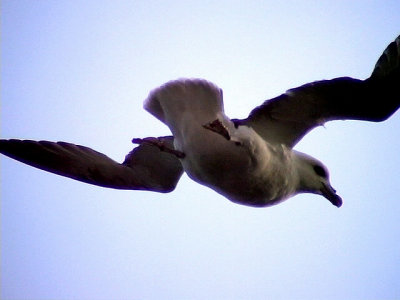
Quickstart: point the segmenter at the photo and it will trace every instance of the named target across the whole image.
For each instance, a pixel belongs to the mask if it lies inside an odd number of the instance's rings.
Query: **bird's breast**
[[[182,164],[189,177],[195,181],[211,188],[236,203],[253,206],[264,206],[269,205],[281,199],[283,195],[277,188],[281,186],[285,179],[280,177],[280,168],[274,166],[274,162],[271,158],[272,153],[266,144],[262,141],[257,140],[241,144],[228,140],[217,134],[208,130],[201,130],[196,135],[186,136],[185,144],[180,145],[186,155],[182,162]]]

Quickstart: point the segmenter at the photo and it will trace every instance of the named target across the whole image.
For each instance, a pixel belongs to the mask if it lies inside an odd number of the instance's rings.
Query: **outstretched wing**
[[[174,189],[183,172],[182,166],[179,160],[174,155],[162,151],[157,147],[147,143],[143,143],[134,149],[126,156],[125,161],[121,164],[116,162],[105,155],[90,148],[65,142],[34,141],[28,140],[15,140],[17,139],[5,140],[0,140],[0,153],[27,164],[43,170],[84,182],[104,187],[119,189],[146,190],[158,192],[168,192]],[[173,136],[158,138],[164,143],[173,148]]]
[[[378,61],[370,78],[361,80],[345,77],[314,82],[290,90],[282,95],[265,102],[260,106],[255,108],[246,119],[239,122],[249,125],[265,139],[274,143],[283,144],[292,147],[308,132],[315,127],[323,124],[328,121],[352,119],[378,122],[387,119],[400,107],[400,36],[389,45]]]

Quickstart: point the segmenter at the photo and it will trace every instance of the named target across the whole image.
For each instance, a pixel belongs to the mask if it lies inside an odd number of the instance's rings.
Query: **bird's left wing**
[[[265,139],[273,143],[283,144],[292,147],[308,132],[315,127],[328,121],[352,119],[378,122],[386,119],[400,107],[400,36],[389,45],[378,61],[370,78],[361,80],[345,77],[314,82],[292,89],[281,95],[265,102],[260,106],[255,108],[246,119],[239,122],[249,125]]]
[[[174,189],[183,172],[182,166],[179,160],[175,155],[162,151],[157,147],[148,143],[143,143],[135,148],[125,157],[125,161],[120,164],[105,155],[90,148],[65,142],[58,142],[23,140],[12,139],[8,140],[0,139],[0,153],[22,162],[40,169],[77,180],[96,185],[110,188],[136,190],[146,190],[158,192],[168,192]],[[173,136],[157,138],[164,143],[173,148]]]

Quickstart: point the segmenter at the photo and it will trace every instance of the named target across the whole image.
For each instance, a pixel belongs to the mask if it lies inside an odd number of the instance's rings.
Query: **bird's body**
[[[295,191],[296,176],[292,163],[292,151],[283,146],[275,145],[270,145],[265,141],[251,128],[236,128],[231,124],[232,139],[216,138],[216,133],[210,131],[197,135],[182,147],[178,140],[176,147],[188,155],[182,161],[183,168],[190,178],[211,188],[236,203],[254,206],[266,206],[281,200]]]
[[[174,137],[174,146],[176,150],[183,152],[185,156],[181,161],[183,168],[191,179],[211,188],[236,203],[254,206],[267,206],[285,198],[296,191],[298,178],[293,162],[293,152],[282,144],[274,145],[269,143],[260,136],[249,126],[236,126],[224,113],[221,91],[218,87],[211,83],[203,80],[178,80],[170,82],[151,93],[145,104],[146,109],[168,125]],[[227,133],[226,137],[211,130],[205,130],[204,125],[214,120],[218,120]]]
[[[327,168],[317,159],[293,149],[297,142],[312,129],[328,121],[350,119],[372,121],[383,121],[392,115],[400,106],[400,37],[390,44],[378,61],[371,76],[366,81],[344,77],[310,83],[291,90],[256,107],[245,120],[229,119],[224,112],[222,90],[206,80],[194,79],[183,79],[169,82],[151,92],[144,105],[145,109],[167,125],[173,134],[169,137],[134,139],[140,145],[127,155],[123,163],[119,164],[100,153],[89,148],[62,142],[15,140],[0,140],[0,152],[28,164],[44,170],[96,185],[121,189],[137,189],[164,192],[172,191],[184,171],[195,181],[211,188],[236,203],[252,206],[270,206],[297,194],[306,192],[321,194],[337,207],[341,206],[342,201],[330,184]]]

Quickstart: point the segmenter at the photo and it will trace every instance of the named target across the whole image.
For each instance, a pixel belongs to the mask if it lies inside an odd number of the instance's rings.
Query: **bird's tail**
[[[378,60],[372,73],[370,79],[378,79],[391,77],[400,80],[400,34],[394,41],[390,43]]]
[[[183,79],[181,80],[171,81],[152,91],[144,103],[144,108],[153,115],[170,127],[173,132],[187,126],[186,121],[190,119],[190,123],[199,123],[204,124],[212,121],[216,119],[218,114],[223,111],[222,90],[213,84],[207,81],[198,79]]]

